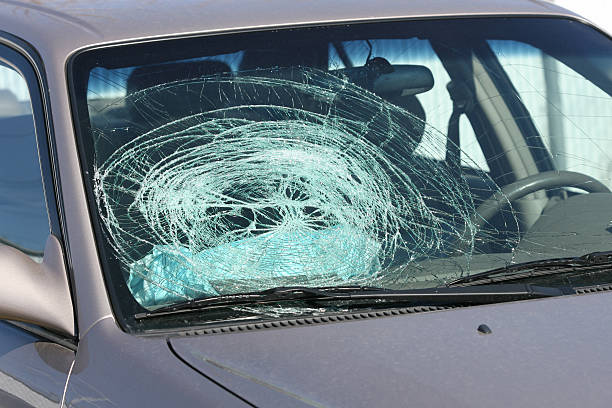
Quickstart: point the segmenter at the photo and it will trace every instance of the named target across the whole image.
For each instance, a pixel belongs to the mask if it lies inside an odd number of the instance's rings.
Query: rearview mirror
[[[405,96],[416,95],[428,91],[433,88],[434,84],[433,74],[429,68],[419,65],[405,65],[391,64],[383,58],[378,57],[373,59],[364,66],[345,68],[329,72],[345,75],[352,83],[369,90],[382,97]]]
[[[69,285],[65,268],[62,248],[57,238],[51,235],[47,240],[42,263],[36,262],[21,251],[6,245],[0,245],[0,319],[15,320],[34,324],[66,335],[75,336],[74,316]]]

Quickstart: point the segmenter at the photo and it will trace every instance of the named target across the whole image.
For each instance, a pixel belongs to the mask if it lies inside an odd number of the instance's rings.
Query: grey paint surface
[[[535,14],[544,15],[572,15],[567,11],[548,2],[531,0],[472,0],[468,2],[455,0],[413,1],[398,2],[391,0],[357,3],[351,0],[343,0],[330,3],[323,0],[289,2],[281,0],[238,0],[216,1],[189,0],[181,2],[178,8],[175,2],[167,0],[134,3],[117,0],[68,1],[54,0],[42,3],[32,0],[28,1],[2,0],[4,11],[0,16],[6,31],[28,38],[32,44],[38,48],[51,51],[57,56],[63,51],[65,57],[74,50],[86,46],[116,41],[181,34],[319,23],[413,17],[504,14],[523,15]],[[71,32],[79,35],[69,36]]]
[[[67,275],[64,265],[63,252],[58,239],[53,236],[49,236],[45,248],[43,262],[38,263],[16,249],[0,244],[0,278],[3,284],[0,288],[0,296],[3,308],[0,316],[5,319],[20,320],[27,321],[71,336],[75,335],[74,321],[71,298]]]
[[[168,347],[165,337],[137,337],[123,333],[115,324],[110,317],[97,323],[80,342],[66,394],[65,405],[72,407],[177,407],[181,406],[190,407],[200,406],[207,407],[241,407],[250,405],[208,380],[176,358]]]
[[[74,352],[59,345],[50,342],[46,342],[18,328],[4,322],[0,322],[0,391],[0,407],[35,407],[39,408],[56,407],[60,404],[70,368],[74,360]]]
[[[292,328],[268,329],[250,332],[193,337],[171,338],[170,343],[177,353],[199,370],[259,406],[281,406],[271,394],[271,386],[307,399],[313,405],[344,407],[400,406],[437,407],[575,407],[585,405],[591,407],[609,407],[612,396],[609,380],[612,376],[612,356],[609,352],[612,322],[609,311],[612,294],[608,293],[476,307],[430,313]],[[492,334],[480,335],[476,327],[484,323],[492,329]],[[288,400],[282,406],[303,406],[301,402]]]

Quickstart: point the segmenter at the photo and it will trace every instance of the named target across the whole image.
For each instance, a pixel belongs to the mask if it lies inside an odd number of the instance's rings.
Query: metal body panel
[[[2,311],[0,315],[3,319],[20,320],[36,324],[62,333],[71,336],[75,335],[73,308],[67,275],[64,265],[63,253],[59,241],[54,236],[50,235],[46,244],[42,263],[37,263],[17,249],[4,245],[0,245],[0,274],[4,283],[0,289],[0,295],[2,299]]]
[[[23,330],[5,322],[0,322],[0,406],[7,407],[56,407],[60,405],[68,375],[75,356],[74,352],[64,347],[51,342],[46,342]]]
[[[609,407],[612,396],[608,382],[612,375],[612,356],[609,352],[612,322],[609,311],[612,293],[605,293],[475,307],[446,311],[309,326],[258,330],[236,333],[171,338],[170,343],[174,350],[193,367],[259,406],[278,406],[269,394],[278,390],[301,397],[282,406],[301,406],[304,399],[314,406],[357,407],[390,406],[449,407],[574,407],[586,404],[590,407]],[[476,330],[480,324],[487,324],[493,332],[486,336]]]
[[[164,337],[139,337],[126,334],[119,329],[110,317],[102,320],[89,330],[87,335],[81,340],[66,393],[65,405],[73,407],[127,407],[131,406],[154,407],[193,406],[216,407],[244,407],[249,405],[187,366],[170,351]]]
[[[26,39],[39,50],[49,50],[58,58],[62,52],[65,56],[77,49],[95,44],[172,35],[219,31],[350,21],[425,17],[494,15],[563,15],[576,17],[573,13],[545,1],[525,0],[475,0],[468,2],[453,0],[395,2],[391,0],[372,2],[358,2],[347,0],[331,3],[320,0],[289,2],[280,0],[214,1],[188,0],[177,7],[175,2],[168,0],[145,3],[131,3],[118,0],[106,1],[67,1],[58,0],[46,2],[3,0],[4,12],[0,12],[0,28]]]
[[[4,6],[0,11],[0,28],[26,41],[35,48],[44,64],[40,69],[46,73],[49,97],[53,113],[53,123],[66,226],[73,272],[75,299],[80,337],[99,319],[112,314],[96,249],[79,163],[69,102],[66,75],[67,58],[78,50],[90,46],[121,41],[141,40],[183,35],[225,32],[285,26],[408,18],[427,18],[447,16],[527,15],[579,17],[568,11],[548,3],[539,1],[479,0],[467,3],[456,0],[445,0],[433,2],[409,2],[399,3],[389,0],[380,2],[360,3],[358,8],[353,1],[335,2],[297,2],[249,0],[235,3],[190,1],[178,7],[171,1],[155,2],[149,6],[135,5],[120,1],[68,2],[60,1],[46,2],[44,6],[32,1],[3,0]]]

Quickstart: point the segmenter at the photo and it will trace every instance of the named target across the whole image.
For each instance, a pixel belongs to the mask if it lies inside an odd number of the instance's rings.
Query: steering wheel
[[[519,199],[527,195],[543,189],[550,189],[564,187],[572,187],[581,189],[589,193],[610,193],[611,191],[604,184],[590,176],[578,172],[562,171],[547,171],[523,178],[507,185],[484,201],[476,210],[475,214],[471,218],[471,223],[478,231],[509,203]],[[463,239],[455,240],[459,243],[455,250],[460,252],[467,249],[467,236],[469,232],[466,228]]]
[[[566,171],[547,171],[523,178],[507,185],[487,199],[477,208],[472,220],[474,225],[479,228],[489,221],[509,203],[519,199],[527,195],[543,189],[550,189],[564,187],[575,187],[590,193],[611,193],[608,187],[592,177],[582,173]]]

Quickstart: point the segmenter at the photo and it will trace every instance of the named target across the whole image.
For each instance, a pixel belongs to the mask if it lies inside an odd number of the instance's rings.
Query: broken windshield
[[[530,260],[575,256],[612,248],[612,178],[612,134],[612,53],[609,39],[578,22],[555,19],[500,18],[357,24],[181,39],[92,50],[77,55],[72,66],[83,165],[99,246],[115,303],[126,315],[195,298],[264,290],[281,286],[311,287],[352,285],[399,289],[436,287],[466,275]]]

